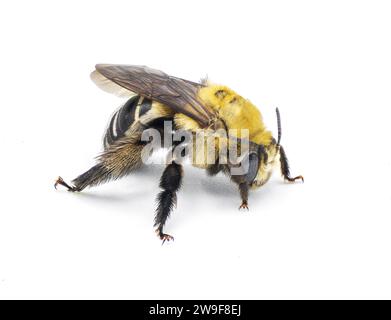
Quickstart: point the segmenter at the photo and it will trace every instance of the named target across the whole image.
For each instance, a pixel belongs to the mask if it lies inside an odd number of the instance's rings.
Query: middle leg
[[[156,211],[154,227],[157,227],[156,231],[158,235],[163,242],[173,240],[175,239],[173,237],[163,232],[163,228],[173,208],[176,204],[176,200],[177,198],[176,193],[180,188],[182,181],[183,172],[182,165],[172,161],[165,169],[162,175],[160,182],[160,186],[163,190],[157,195],[158,206]]]

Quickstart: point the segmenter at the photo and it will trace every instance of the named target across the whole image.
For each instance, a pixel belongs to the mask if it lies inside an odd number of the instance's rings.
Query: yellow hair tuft
[[[262,116],[260,112],[250,101],[245,99],[228,87],[220,85],[208,85],[208,86],[201,88],[198,93],[199,98],[208,106],[215,110],[219,118],[223,119],[229,129],[236,129],[236,133],[231,133],[240,138],[242,129],[246,129],[249,130],[249,136],[250,140],[258,144],[269,145],[272,138],[271,132],[267,130],[263,122]]]

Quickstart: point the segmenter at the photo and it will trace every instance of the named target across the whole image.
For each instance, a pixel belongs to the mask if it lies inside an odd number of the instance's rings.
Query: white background
[[[110,1],[5,1],[0,4],[1,111],[0,298],[105,298],[162,299],[211,298],[232,299],[315,298],[391,298],[391,204],[390,180],[391,156],[389,148],[391,93],[390,6],[384,1]],[[175,242],[162,246],[152,229],[158,182],[163,167],[144,168],[139,173],[80,194],[54,190],[53,183],[58,174],[70,180],[94,164],[94,158],[101,150],[101,138],[109,117],[123,101],[98,89],[88,78],[96,63],[144,64],[183,78],[196,81],[207,74],[212,81],[228,85],[259,107],[269,128],[276,133],[275,107],[279,106],[282,117],[282,139],[294,174],[304,174],[306,183],[285,184],[277,171],[266,186],[250,194],[250,212],[238,212],[240,199],[235,186],[222,176],[210,179],[200,170],[186,166],[183,187],[178,196],[178,205],[167,225],[166,231],[175,236]]]

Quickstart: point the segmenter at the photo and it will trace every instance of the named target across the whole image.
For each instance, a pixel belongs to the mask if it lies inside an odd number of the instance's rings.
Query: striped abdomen
[[[115,112],[110,121],[104,137],[104,148],[106,149],[117,140],[124,136],[125,136],[126,132],[134,122],[138,120],[140,116],[144,115],[146,113],[151,109],[152,101],[148,99],[137,95],[132,97],[121,107]]]

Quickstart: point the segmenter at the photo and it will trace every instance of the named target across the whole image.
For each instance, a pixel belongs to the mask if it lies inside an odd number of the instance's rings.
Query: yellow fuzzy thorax
[[[226,86],[218,85],[208,85],[208,86],[201,88],[198,93],[200,100],[215,111],[218,117],[224,121],[228,129],[237,129],[232,134],[240,139],[241,135],[241,129],[248,129],[250,140],[258,144],[267,145],[271,144],[272,136],[271,132],[267,130],[263,122],[262,116],[260,112],[250,101],[245,99]]]

